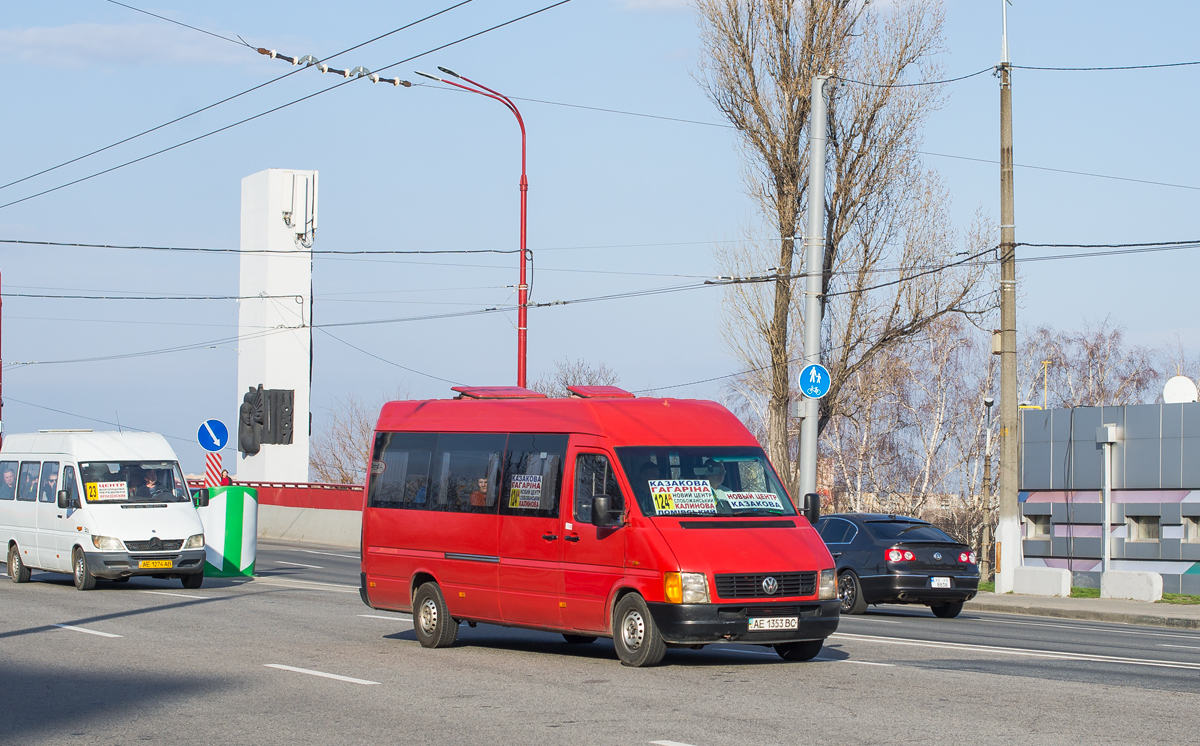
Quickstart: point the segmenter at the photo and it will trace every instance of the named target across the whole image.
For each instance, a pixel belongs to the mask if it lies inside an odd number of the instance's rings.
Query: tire
[[[936,617],[941,618],[948,619],[957,617],[961,612],[963,608],[963,602],[953,602],[930,606],[931,610]]]
[[[618,657],[623,665],[634,667],[654,666],[661,662],[667,650],[665,642],[652,617],[644,600],[637,593],[629,593],[618,602],[613,613],[613,640]]]
[[[419,586],[413,598],[413,625],[416,636],[421,645],[428,648],[441,648],[453,645],[457,637],[458,623],[451,618],[439,586],[432,581]]]
[[[204,578],[203,572],[202,572],[185,575],[180,578],[183,586],[186,589],[194,590],[201,588]]]
[[[845,615],[857,615],[865,612],[868,605],[863,596],[861,584],[856,574],[852,571],[846,569],[838,578],[838,594],[841,601],[840,612]]]
[[[584,635],[568,634],[564,633],[563,636],[567,643],[575,645],[589,644],[598,639],[596,636]]]
[[[24,565],[21,559],[19,547],[15,544],[10,546],[7,562],[7,572],[11,580],[15,583],[24,583],[29,582],[31,575],[30,569]]]
[[[73,572],[75,587],[81,591],[85,591],[92,590],[96,584],[96,578],[91,572],[87,565],[86,558],[83,551],[75,550],[73,558]]]
[[[824,640],[805,641],[776,644],[773,649],[785,660],[793,662],[801,662],[811,660],[819,654],[823,646]]]

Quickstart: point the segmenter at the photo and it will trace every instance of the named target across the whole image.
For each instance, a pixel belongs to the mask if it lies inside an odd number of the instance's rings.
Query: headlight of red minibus
[[[667,601],[673,603],[709,603],[709,596],[706,576],[701,573],[694,573],[666,572],[664,576],[664,590]]]
[[[819,581],[819,600],[832,600],[838,598],[837,588],[836,573],[835,569],[820,570]]]

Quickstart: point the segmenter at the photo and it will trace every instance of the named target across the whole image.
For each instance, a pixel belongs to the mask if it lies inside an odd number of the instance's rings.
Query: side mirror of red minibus
[[[597,496],[593,498],[591,513],[591,522],[594,526],[601,527],[611,527],[621,525],[619,517],[614,518],[610,509],[610,498],[606,496]]]
[[[815,526],[820,517],[820,496],[816,493],[808,493],[804,495],[802,511],[805,516],[811,524]]]

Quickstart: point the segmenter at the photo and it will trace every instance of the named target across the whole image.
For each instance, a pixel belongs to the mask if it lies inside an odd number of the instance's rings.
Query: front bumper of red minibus
[[[652,602],[647,604],[656,625],[667,642],[681,644],[705,644],[725,642],[734,642],[746,644],[772,644],[797,641],[823,639],[836,632],[840,616],[840,600],[825,601],[781,602],[770,604],[683,604]],[[749,619],[756,617],[797,617],[797,629],[749,632]]]

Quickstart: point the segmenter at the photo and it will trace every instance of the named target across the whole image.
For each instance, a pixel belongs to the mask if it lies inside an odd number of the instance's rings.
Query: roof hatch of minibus
[[[573,398],[636,398],[634,394],[615,386],[568,386],[567,389]]]
[[[459,394],[458,399],[512,399],[547,398],[545,394],[521,387],[513,386],[479,387],[469,386],[456,386],[451,389]]]

